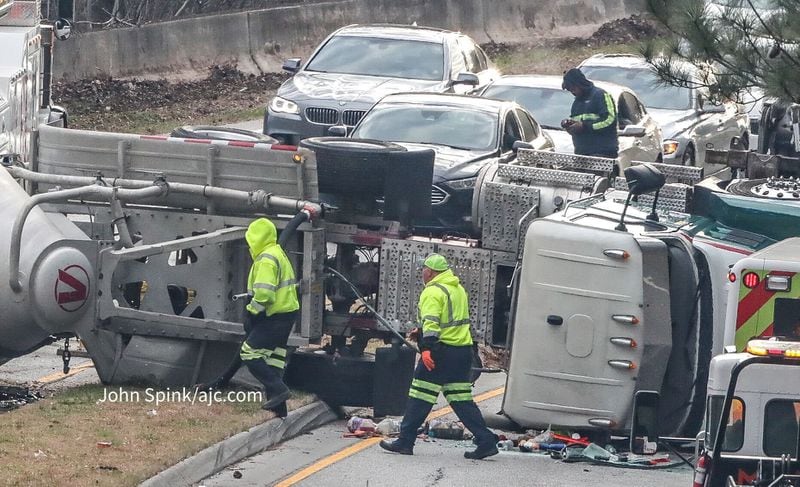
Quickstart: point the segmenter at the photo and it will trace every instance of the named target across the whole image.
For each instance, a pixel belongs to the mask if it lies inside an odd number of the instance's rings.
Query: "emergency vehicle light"
[[[790,290],[791,284],[791,279],[787,276],[778,276],[768,275],[766,279],[765,285],[767,290],[772,291],[781,291],[785,292]]]
[[[800,342],[773,340],[752,340],[747,344],[746,352],[753,355],[789,358],[794,359],[800,359]]]
[[[760,281],[760,277],[755,272],[749,272],[743,275],[743,282],[746,288],[750,288],[757,287]]]

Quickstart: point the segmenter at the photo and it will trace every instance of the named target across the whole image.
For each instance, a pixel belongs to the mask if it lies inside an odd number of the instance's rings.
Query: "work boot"
[[[500,441],[500,437],[496,434],[492,433],[494,437],[494,444],[496,444]],[[479,443],[478,438],[474,436],[473,435],[472,443],[477,446]]]
[[[285,401],[289,398],[290,392],[288,388],[285,388],[285,390],[276,394],[269,394],[269,399],[265,401],[262,405],[262,409],[267,410],[274,410],[282,404],[285,406]]]
[[[287,417],[288,415],[288,411],[287,404],[284,400],[284,402],[273,408],[270,410],[275,413],[276,417],[280,418],[282,419]]]
[[[482,459],[498,454],[498,450],[495,444],[488,444],[490,445],[479,446],[473,451],[469,451],[464,453],[464,457],[468,459],[473,459],[478,460]]]
[[[408,447],[402,444],[401,444],[399,440],[391,441],[386,440],[382,440],[379,445],[385,450],[395,453],[406,455],[413,455],[413,447]]]

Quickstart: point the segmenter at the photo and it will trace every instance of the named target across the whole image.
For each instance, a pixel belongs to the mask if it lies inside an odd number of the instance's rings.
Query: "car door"
[[[619,155],[620,165],[622,169],[629,167],[633,161],[643,161],[648,162],[655,161],[655,156],[651,158],[648,149],[648,142],[647,135],[642,136],[624,135],[625,128],[631,126],[639,126],[642,121],[642,116],[635,98],[630,93],[624,92],[619,96],[617,103],[618,115],[618,129]]]
[[[457,43],[463,55],[465,61],[466,71],[476,74],[479,79],[479,84],[468,91],[475,91],[484,87],[496,79],[497,75],[496,71],[490,68],[488,59],[479,46],[477,46],[473,40],[466,36],[458,36]]]
[[[660,162],[663,158],[662,152],[663,148],[663,137],[661,128],[647,111],[643,103],[636,96],[632,94],[628,94],[632,97],[631,103],[635,103],[635,110],[638,114],[640,120],[639,124],[645,128],[645,136],[641,138],[641,147],[645,154],[645,161],[656,161]]]
[[[448,42],[448,46],[450,61],[450,78],[451,82],[457,78],[460,73],[471,72],[468,67],[468,61],[461,46],[457,38],[450,38]],[[468,94],[477,88],[473,86],[462,84],[451,84],[447,91],[450,93],[463,94]]]
[[[522,134],[523,139],[522,140],[532,145],[534,149],[541,150],[553,150],[553,145],[552,140],[546,136],[537,123],[528,112],[522,109],[516,109],[515,111]]]

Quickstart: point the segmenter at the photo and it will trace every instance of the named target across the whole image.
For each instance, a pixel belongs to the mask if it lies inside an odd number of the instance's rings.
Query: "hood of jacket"
[[[452,268],[442,272],[436,276],[427,283],[426,287],[435,284],[441,284],[450,287],[455,287],[459,285],[460,281],[458,277],[452,272]]]
[[[277,231],[275,226],[268,218],[259,218],[251,223],[246,231],[245,238],[249,248],[251,256],[254,259],[263,252],[268,246],[276,244],[277,240]]]

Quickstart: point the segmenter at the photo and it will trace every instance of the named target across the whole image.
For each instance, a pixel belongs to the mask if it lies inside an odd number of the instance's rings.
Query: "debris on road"
[[[390,436],[395,436],[399,434],[400,430],[401,421],[398,419],[390,418],[386,418],[377,424],[376,431],[383,436],[389,437]]]
[[[29,403],[34,402],[42,398],[42,396],[38,392],[32,391],[25,387],[13,386],[0,386],[0,412],[4,412],[12,410]]]

